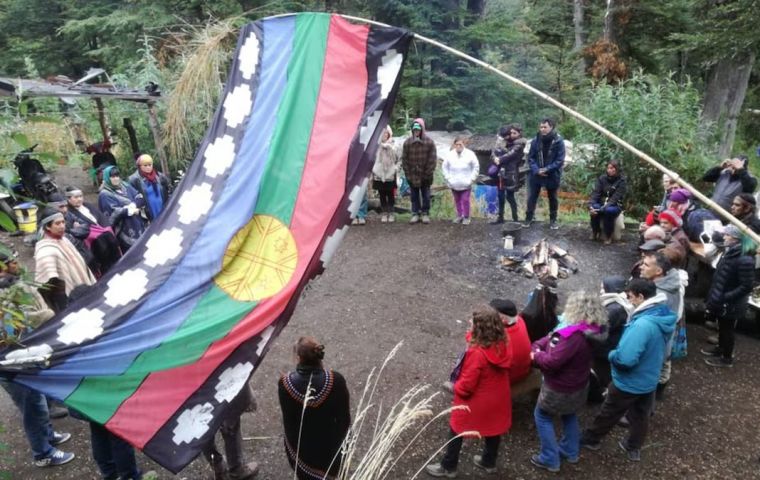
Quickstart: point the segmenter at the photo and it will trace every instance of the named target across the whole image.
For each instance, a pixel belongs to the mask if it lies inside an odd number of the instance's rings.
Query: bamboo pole
[[[667,168],[649,155],[635,147],[597,123],[528,84],[500,70],[485,62],[435,40],[413,33],[415,39],[432,45],[479,66],[493,73],[530,92],[585,124],[596,130],[609,139],[670,177],[694,196],[755,241],[760,246],[760,235],[756,234],[738,219],[710,199],[690,184],[677,173]],[[363,18],[346,15],[340,15],[344,18],[355,21],[386,27],[390,27],[389,25]]]

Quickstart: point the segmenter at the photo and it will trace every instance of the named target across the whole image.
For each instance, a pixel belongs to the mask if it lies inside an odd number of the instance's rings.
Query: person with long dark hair
[[[504,223],[505,202],[509,203],[511,211],[511,217],[514,222],[518,221],[517,203],[515,194],[519,188],[519,168],[522,164],[524,159],[524,151],[527,141],[522,135],[522,130],[519,125],[513,124],[501,128],[499,132],[499,138],[505,142],[503,147],[496,148],[491,155],[493,164],[489,168],[489,175],[496,180],[498,196],[498,218],[490,223],[499,224]]]
[[[350,417],[349,394],[344,377],[336,371],[324,368],[323,363],[325,347],[311,337],[300,337],[293,349],[297,362],[296,369],[281,376],[278,382],[278,392],[285,433],[284,444],[289,463],[301,480],[322,479],[333,479],[340,469],[342,461],[340,449],[350,426]]]

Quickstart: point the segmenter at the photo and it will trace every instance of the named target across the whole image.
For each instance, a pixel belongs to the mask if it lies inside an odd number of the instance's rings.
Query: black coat
[[[590,205],[597,204],[603,206],[609,206],[616,205],[622,208],[627,186],[625,177],[623,174],[613,177],[609,177],[606,173],[598,177],[593,191],[589,200]]]
[[[729,247],[724,253],[719,262],[713,275],[712,283],[707,298],[706,306],[709,311],[719,316],[743,316],[746,309],[749,295],[753,290],[754,270],[754,257],[743,254],[741,244],[736,244]]]

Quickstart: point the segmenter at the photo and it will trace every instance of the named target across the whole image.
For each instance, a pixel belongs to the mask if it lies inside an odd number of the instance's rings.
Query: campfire
[[[554,279],[567,278],[569,274],[578,272],[578,261],[565,250],[551,244],[544,238],[524,252],[518,249],[506,250],[505,255],[501,256],[500,261],[501,266],[509,271],[521,272],[528,278],[536,277],[540,279],[550,278]]]

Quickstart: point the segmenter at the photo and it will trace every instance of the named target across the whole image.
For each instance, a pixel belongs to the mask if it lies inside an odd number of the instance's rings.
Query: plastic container
[[[33,202],[27,202],[15,206],[14,209],[19,230],[25,233],[35,233],[37,230],[37,214],[38,208]]]

